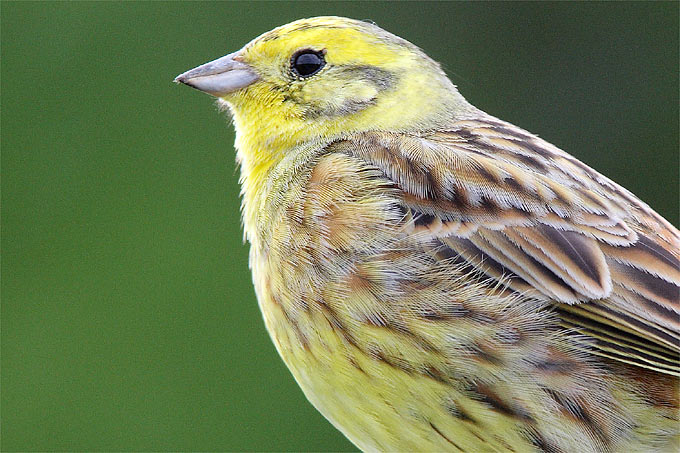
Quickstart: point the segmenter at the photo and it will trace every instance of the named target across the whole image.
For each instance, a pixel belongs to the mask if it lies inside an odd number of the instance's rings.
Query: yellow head
[[[431,129],[470,107],[458,93],[438,65],[414,45],[370,23],[339,17],[318,17],[298,21],[279,27],[256,38],[239,51],[179,76],[177,80],[218,96],[231,109],[239,136],[237,145],[245,160],[255,157],[264,158],[311,140],[330,140],[353,132],[369,130],[384,130],[401,131]],[[237,73],[238,77],[225,78],[226,73]]]

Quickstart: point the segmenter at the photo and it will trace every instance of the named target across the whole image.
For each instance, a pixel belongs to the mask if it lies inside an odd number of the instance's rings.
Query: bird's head
[[[236,52],[181,74],[175,80],[216,96],[231,109],[238,134],[237,145],[242,153],[253,147],[272,153],[311,140],[330,140],[355,132],[368,130],[419,131],[435,128],[469,106],[459,94],[438,65],[414,45],[370,23],[339,17],[317,17],[293,22],[261,35]]]

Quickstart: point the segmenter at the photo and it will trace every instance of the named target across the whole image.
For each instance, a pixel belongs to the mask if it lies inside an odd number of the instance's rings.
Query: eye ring
[[[318,51],[311,49],[302,49],[293,54],[290,64],[291,70],[296,77],[304,79],[312,76],[318,73],[326,64],[324,56],[326,52],[324,51]]]

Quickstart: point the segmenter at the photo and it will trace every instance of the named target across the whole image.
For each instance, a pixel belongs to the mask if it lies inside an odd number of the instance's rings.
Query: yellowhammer
[[[648,452],[678,450],[678,421],[680,233],[637,197],[568,154],[525,130],[486,114],[466,101],[435,62],[412,44],[369,23],[338,17],[303,19],[265,33],[240,50],[178,76],[176,80],[216,96],[233,116],[242,184],[244,229],[251,246],[250,263],[259,304],[275,346],[312,404],[361,449],[372,451]]]

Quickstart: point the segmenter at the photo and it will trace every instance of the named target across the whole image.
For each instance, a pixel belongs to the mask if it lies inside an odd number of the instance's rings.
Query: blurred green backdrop
[[[541,135],[621,183],[677,225],[678,200],[678,3],[85,3],[1,3],[2,158],[2,450],[353,450],[352,446],[308,404],[269,342],[254,298],[240,226],[238,188],[233,149],[233,131],[207,95],[170,83],[175,74],[237,49],[262,32],[300,17],[331,14],[371,20],[422,47],[443,65],[465,96],[478,107]]]

